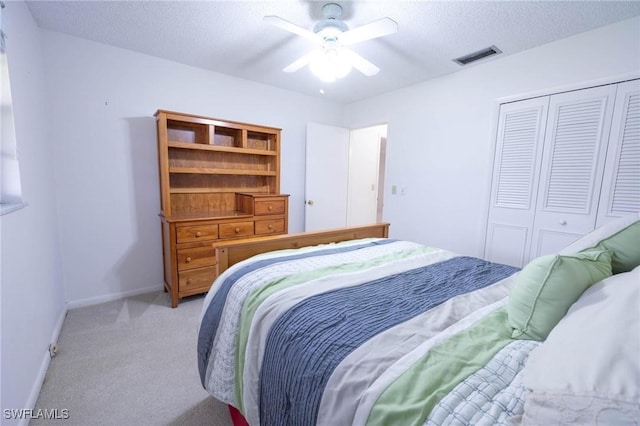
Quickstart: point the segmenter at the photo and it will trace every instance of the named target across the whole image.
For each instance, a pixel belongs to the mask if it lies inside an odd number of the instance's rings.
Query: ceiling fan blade
[[[344,54],[347,55],[353,67],[359,71],[366,76],[372,76],[377,74],[380,70],[377,66],[351,50],[347,49],[343,49]]]
[[[393,34],[398,31],[398,24],[393,20],[387,17],[386,17],[345,32],[340,37],[340,42],[344,45],[352,45],[363,41],[372,39],[387,35]]]
[[[316,42],[321,42],[322,40],[318,35],[306,29],[296,25],[277,16],[264,16],[263,21],[280,28],[313,41]]]
[[[297,71],[305,66],[311,62],[312,62],[318,53],[317,51],[312,51],[293,62],[282,70],[289,73]]]

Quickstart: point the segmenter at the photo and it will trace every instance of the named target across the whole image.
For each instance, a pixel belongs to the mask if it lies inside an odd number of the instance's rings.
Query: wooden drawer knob
[[[187,257],[185,260],[186,263],[190,263],[192,260],[192,258],[191,257]]]
[[[269,224],[271,225],[268,225],[268,229],[273,230],[273,225]]]
[[[198,231],[197,231],[195,235],[196,237],[200,237],[202,236],[202,232]]]
[[[268,205],[268,210],[271,211],[273,210],[273,206],[272,205]]]
[[[240,228],[235,228],[235,233],[239,233],[240,232]]]
[[[188,284],[191,284],[192,283],[192,279],[190,278],[186,280],[187,285]]]

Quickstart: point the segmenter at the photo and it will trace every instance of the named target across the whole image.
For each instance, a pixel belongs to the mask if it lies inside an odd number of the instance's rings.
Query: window
[[[1,183],[0,200],[1,214],[5,214],[23,207],[18,158],[17,154],[16,139],[10,86],[9,71],[7,62],[6,45],[7,38],[2,29],[2,11],[4,4],[0,1],[0,151],[1,155],[0,170]]]

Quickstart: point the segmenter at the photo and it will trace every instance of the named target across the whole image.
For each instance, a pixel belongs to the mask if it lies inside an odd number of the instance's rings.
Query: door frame
[[[324,126],[328,128],[342,129],[348,132],[346,151],[346,170],[335,170],[334,166],[344,167],[344,158],[335,162],[327,173],[336,173],[342,176],[346,175],[346,181],[344,187],[346,199],[344,203],[344,223],[340,226],[347,226],[348,221],[349,195],[349,171],[351,167],[350,148],[351,132],[376,127],[384,127],[384,131],[381,131],[380,140],[378,144],[377,163],[377,175],[376,179],[373,183],[376,187],[377,197],[376,195],[375,218],[376,223],[382,221],[384,202],[384,188],[386,165],[386,149],[388,141],[388,123],[375,124],[349,129],[342,127],[311,122],[307,124],[307,140],[309,137],[309,125],[313,126],[315,125]],[[311,208],[309,202],[316,206],[315,196],[310,189],[315,187],[309,182],[310,156],[314,155],[309,153],[309,144],[306,140],[305,159],[305,189],[304,200],[305,204],[304,219],[304,231],[317,230],[315,226],[309,229],[309,214],[308,209]],[[339,187],[337,196],[341,194],[342,188]],[[339,204],[341,199],[339,196],[338,202]],[[340,150],[344,156],[344,151]],[[314,147],[310,148],[313,152]]]

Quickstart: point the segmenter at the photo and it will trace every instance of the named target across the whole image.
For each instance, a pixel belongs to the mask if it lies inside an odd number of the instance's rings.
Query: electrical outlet
[[[51,343],[49,346],[49,353],[51,358],[52,358],[56,355],[58,351],[58,347],[56,343]]]

